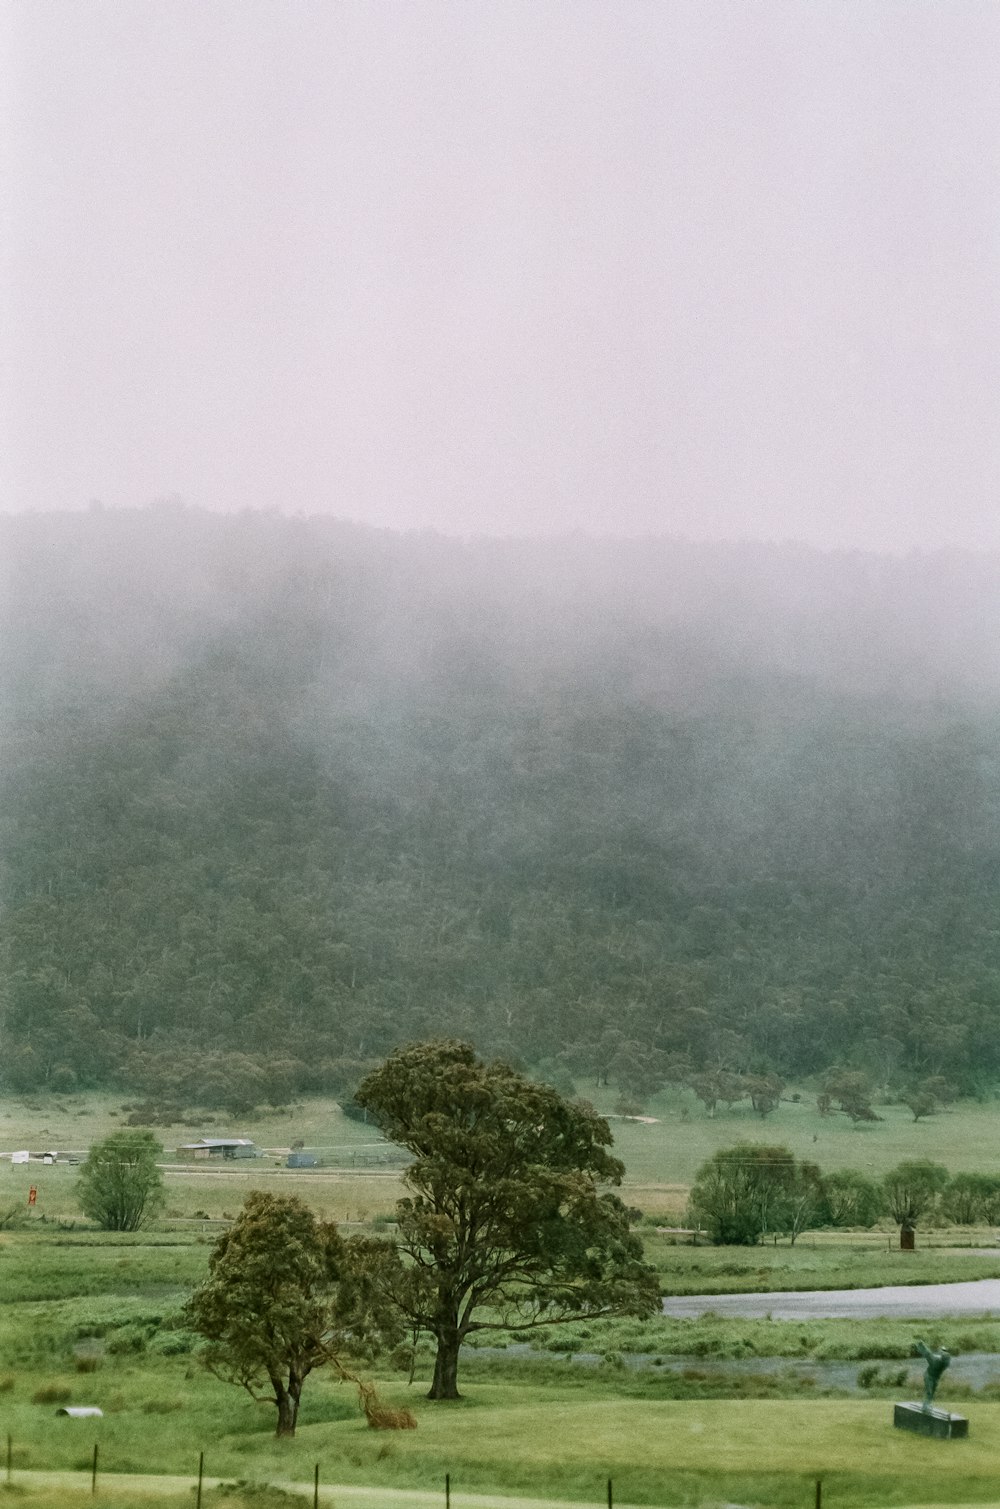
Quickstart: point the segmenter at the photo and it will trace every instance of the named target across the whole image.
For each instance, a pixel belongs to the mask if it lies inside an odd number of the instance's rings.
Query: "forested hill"
[[[4,517],[2,638],[4,998],[1,1073],[10,1087],[116,1083],[191,1103],[349,1086],[363,1065],[400,1041],[442,1032],[547,1069],[614,1078],[637,1093],[678,1063],[805,1075],[847,1062],[886,1077],[943,1074],[973,1089],[1000,1071],[1000,562],[956,554],[882,558],[773,546],[706,546],[667,540],[456,541],[276,515],[217,516],[168,505],[143,511]]]

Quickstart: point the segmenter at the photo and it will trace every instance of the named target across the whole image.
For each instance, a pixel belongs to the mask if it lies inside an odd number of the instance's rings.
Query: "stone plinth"
[[[894,1406],[894,1426],[926,1436],[942,1439],[965,1438],[968,1434],[968,1418],[935,1408],[925,1408],[919,1403],[902,1403]]]

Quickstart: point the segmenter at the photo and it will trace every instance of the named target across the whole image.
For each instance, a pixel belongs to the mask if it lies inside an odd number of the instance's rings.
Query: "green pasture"
[[[390,1214],[401,1191],[398,1167],[373,1165],[385,1149],[374,1129],[345,1117],[334,1100],[312,1099],[294,1107],[234,1119],[215,1113],[186,1115],[184,1121],[151,1128],[164,1146],[167,1205],[163,1225],[203,1221],[205,1230],[233,1216],[252,1187],[299,1193],[318,1212],[350,1226]],[[128,1113],[120,1096],[97,1093],[76,1097],[5,1098],[0,1104],[0,1154],[22,1147],[36,1152],[52,1149],[82,1157],[92,1143],[127,1124]],[[17,1206],[26,1207],[30,1186],[37,1188],[36,1216],[62,1222],[80,1218],[74,1192],[76,1168],[66,1163],[15,1165],[0,1158],[0,1217]],[[251,1161],[196,1163],[178,1159],[175,1149],[202,1136],[247,1136],[266,1154]],[[318,1170],[289,1170],[285,1163],[291,1143],[300,1141],[330,1164]]]
[[[1000,1250],[992,1230],[946,1227],[919,1232],[916,1251],[900,1252],[897,1231],[806,1233],[793,1245],[786,1240],[746,1248],[691,1246],[641,1228],[647,1256],[663,1277],[664,1292],[675,1294],[716,1294],[786,1290],[814,1290],[874,1287],[899,1284],[921,1284],[1000,1277]]]
[[[309,1379],[296,1441],[276,1443],[272,1410],[205,1373],[180,1325],[179,1306],[204,1272],[213,1239],[251,1187],[293,1191],[349,1227],[375,1224],[390,1214],[400,1188],[398,1169],[351,1165],[351,1155],[374,1140],[370,1129],[344,1118],[332,1101],[314,1101],[262,1116],[154,1128],[169,1150],[200,1135],[250,1135],[269,1155],[255,1162],[200,1166],[167,1161],[167,1211],[150,1231],[126,1237],[89,1230],[76,1205],[74,1166],[0,1163],[0,1218],[28,1216],[27,1189],[39,1191],[28,1229],[0,1229],[0,1429],[14,1440],[15,1498],[45,1509],[68,1498],[16,1473],[30,1470],[86,1471],[96,1440],[105,1479],[94,1505],[125,1509],[111,1473],[191,1474],[204,1447],[209,1475],[235,1482],[308,1483],[318,1459],[324,1482],[433,1492],[451,1472],[459,1508],[461,1491],[599,1503],[609,1474],[620,1504],[811,1506],[814,1477],[823,1475],[829,1509],[996,1504],[1000,1469],[1000,1407],[992,1385],[971,1399],[944,1380],[941,1393],[971,1415],[972,1435],[967,1443],[924,1442],[892,1431],[886,1398],[812,1397],[792,1379],[737,1381],[704,1378],[621,1368],[618,1354],[632,1352],[720,1360],[761,1356],[858,1360],[909,1357],[914,1321],[649,1320],[584,1323],[535,1333],[535,1359],[516,1361],[484,1353],[467,1355],[461,1404],[431,1404],[424,1399],[430,1357],[421,1355],[413,1388],[385,1363],[378,1383],[388,1399],[415,1409],[418,1430],[391,1434],[368,1431],[349,1388],[324,1375]],[[629,1173],[625,1196],[648,1213],[641,1233],[666,1290],[680,1294],[829,1288],[1000,1276],[1000,1251],[990,1230],[921,1229],[916,1253],[900,1254],[893,1232],[805,1234],[797,1242],[746,1249],[695,1248],[659,1229],[681,1217],[688,1179],[714,1149],[740,1138],[781,1141],[825,1168],[852,1165],[875,1175],[904,1157],[934,1156],[954,1170],[991,1167],[998,1108],[969,1102],[918,1125],[900,1108],[883,1108],[884,1123],[857,1131],[842,1118],[820,1118],[811,1104],[786,1102],[766,1122],[740,1109],[710,1117],[672,1092],[653,1105],[656,1123],[612,1122]],[[85,1148],[128,1119],[119,1098],[89,1095],[0,1105],[0,1151]],[[966,1319],[925,1324],[921,1331],[955,1351],[1000,1351],[1000,1321]],[[323,1170],[289,1171],[282,1152],[296,1139],[342,1160]],[[205,1509],[272,1509],[281,1493],[218,1496],[214,1488]],[[56,1400],[104,1408],[101,1421],[56,1419]],[[581,1350],[606,1359],[591,1370],[563,1360]],[[189,1491],[171,1488],[162,1504],[190,1501]],[[150,1509],[162,1500],[154,1483],[141,1496]]]
[[[817,1163],[825,1172],[850,1166],[875,1179],[903,1160],[928,1158],[942,1163],[952,1171],[996,1172],[1000,1106],[996,1101],[961,1101],[918,1123],[903,1105],[875,1106],[882,1122],[853,1125],[842,1112],[822,1117],[816,1109],[815,1091],[803,1088],[799,1103],[786,1098],[765,1120],[753,1112],[748,1101],[727,1109],[720,1106],[711,1118],[690,1091],[669,1089],[651,1101],[647,1110],[654,1121],[612,1119],[617,1154],[625,1161],[630,1183],[657,1186],[689,1186],[701,1164],[719,1148],[743,1140],[786,1144],[796,1157]],[[612,1112],[617,1093],[580,1088],[604,1114]]]
[[[14,1439],[14,1473],[28,1469],[86,1471],[97,1442],[103,1472],[179,1473],[196,1472],[198,1450],[206,1450],[206,1473],[253,1481],[308,1481],[318,1460],[324,1481],[434,1490],[449,1472],[456,1490],[599,1503],[607,1476],[612,1476],[618,1501],[654,1505],[762,1504],[781,1509],[807,1505],[816,1475],[824,1477],[826,1504],[847,1509],[929,1503],[988,1503],[995,1499],[1000,1473],[1000,1405],[975,1402],[965,1407],[971,1423],[967,1442],[928,1442],[893,1430],[888,1400],[644,1400],[544,1387],[472,1384],[456,1406],[434,1405],[400,1383],[384,1385],[387,1398],[408,1404],[417,1415],[418,1429],[389,1435],[368,1430],[345,1387],[317,1382],[294,1441],[277,1443],[269,1410],[212,1380],[189,1378],[179,1362],[150,1379],[128,1367],[104,1384],[90,1379],[89,1399],[104,1399],[104,1420],[54,1420],[52,1408],[7,1400],[3,1418]]]
[[[40,1387],[50,1372],[72,1369],[74,1341],[97,1333],[112,1340],[121,1327],[132,1337],[140,1326],[150,1366],[159,1345],[170,1345],[171,1317],[206,1270],[213,1235],[194,1231],[111,1234],[82,1229],[62,1230],[38,1226],[34,1231],[0,1233],[0,1375],[7,1367],[18,1373],[26,1362]],[[555,1359],[572,1352],[673,1354],[718,1359],[766,1356],[858,1359],[909,1357],[913,1334],[912,1320],[784,1322],[725,1318],[709,1314],[694,1321],[660,1317],[585,1322],[537,1330],[531,1339],[540,1356]],[[954,1351],[1000,1351],[1000,1321],[966,1318],[933,1321],[922,1328],[936,1342]],[[759,1253],[685,1248],[666,1250],[681,1258],[706,1257],[718,1268],[747,1266]],[[504,1344],[504,1334],[483,1333],[484,1345]],[[744,1273],[720,1276],[718,1282],[741,1283]],[[778,1255],[794,1256],[799,1249],[777,1248]],[[953,1255],[958,1264],[971,1255],[960,1250]],[[849,1262],[852,1249],[846,1245],[841,1251]],[[477,1359],[470,1357],[465,1369],[471,1370]],[[690,1273],[677,1278],[694,1284]]]
[[[611,1118],[616,1150],[626,1164],[626,1187],[631,1201],[666,1222],[681,1220],[688,1188],[699,1166],[718,1148],[740,1140],[779,1142],[827,1171],[852,1166],[875,1178],[905,1158],[932,1158],[953,1171],[996,1171],[1000,1105],[995,1101],[963,1101],[917,1123],[904,1105],[877,1106],[882,1122],[855,1126],[841,1113],[819,1116],[813,1091],[803,1088],[799,1102],[787,1099],[763,1121],[744,1103],[709,1117],[691,1092],[670,1088],[650,1102],[648,1122],[612,1116],[617,1092],[577,1087]],[[183,1217],[202,1209],[219,1219],[250,1182],[292,1179],[318,1209],[325,1205],[342,1219],[363,1219],[390,1209],[398,1189],[398,1170],[370,1162],[379,1156],[377,1134],[370,1126],[346,1118],[334,1100],[317,1096],[280,1109],[258,1110],[244,1117],[192,1112],[181,1121],[152,1128],[168,1150],[170,1203]],[[127,1122],[129,1101],[118,1095],[96,1092],[69,1097],[43,1096],[0,1100],[0,1154],[21,1147],[85,1153],[90,1144]],[[230,1135],[250,1137],[269,1154],[249,1167],[179,1166],[171,1156],[177,1147],[198,1137]],[[332,1166],[319,1172],[284,1169],[285,1154],[293,1141],[301,1141]],[[62,1169],[30,1164],[31,1176],[42,1194],[66,1206]],[[0,1202],[8,1194],[2,1178],[11,1168],[0,1160]]]
[[[244,1116],[235,1116],[219,1110],[186,1112],[183,1119],[165,1123],[156,1122],[153,1129],[168,1149],[204,1136],[247,1136],[263,1148],[288,1148],[294,1139],[335,1154],[356,1149],[379,1140],[373,1128],[344,1116],[335,1100],[317,1096],[283,1108],[260,1108]],[[93,1141],[126,1124],[130,1107],[139,1103],[138,1099],[107,1091],[95,1091],[67,1096],[40,1094],[32,1096],[5,1096],[0,1103],[0,1150],[21,1146],[39,1150],[49,1145],[68,1150],[84,1150]]]
[[[351,1388],[319,1373],[308,1381],[297,1439],[277,1443],[272,1408],[213,1378],[198,1363],[176,1312],[205,1267],[212,1237],[192,1230],[121,1236],[52,1226],[0,1234],[0,1416],[14,1443],[14,1470],[86,1472],[96,1441],[108,1496],[112,1473],[193,1474],[202,1448],[209,1475],[235,1481],[308,1483],[317,1460],[325,1482],[434,1491],[448,1471],[459,1490],[599,1504],[609,1473],[620,1504],[809,1506],[813,1477],[824,1474],[827,1506],[993,1503],[1000,1474],[1000,1406],[985,1394],[960,1403],[973,1420],[969,1442],[941,1443],[902,1438],[890,1428],[888,1399],[800,1398],[677,1398],[678,1390],[697,1393],[702,1384],[647,1369],[641,1376],[615,1367],[614,1350],[648,1350],[715,1358],[752,1356],[905,1357],[912,1339],[912,1322],[691,1321],[609,1322],[539,1334],[542,1345],[607,1353],[610,1361],[593,1371],[559,1361],[556,1351],[536,1366],[470,1355],[459,1405],[432,1404],[425,1399],[430,1358],[421,1356],[414,1386],[384,1365],[378,1384],[387,1398],[415,1409],[417,1431],[379,1434],[366,1429]],[[954,1349],[1000,1350],[1000,1322],[935,1322],[927,1334]],[[75,1421],[54,1416],[59,1402],[100,1405],[104,1419]],[[46,1509],[46,1496],[31,1489],[27,1500]],[[249,1497],[246,1509],[271,1509],[260,1497]],[[81,1371],[81,1343],[96,1360]]]

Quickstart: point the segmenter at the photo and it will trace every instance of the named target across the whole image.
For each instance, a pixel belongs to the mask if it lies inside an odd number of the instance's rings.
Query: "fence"
[[[192,1479],[195,1484],[195,1509],[201,1509],[205,1482],[205,1452],[199,1452],[197,1475]],[[14,1480],[13,1453],[13,1437],[8,1433],[6,1453],[6,1482],[8,1489],[13,1487]],[[90,1469],[91,1494],[96,1496],[98,1487],[99,1447],[95,1441]],[[312,1497],[313,1509],[319,1509],[321,1480],[321,1464],[317,1461],[314,1468],[312,1487]],[[594,1505],[606,1503],[606,1509],[614,1509],[615,1502],[613,1480],[609,1477],[606,1481],[606,1497],[595,1495]],[[446,1471],[442,1488],[442,1501],[445,1509],[452,1509],[452,1475]],[[814,1509],[823,1509],[823,1492],[822,1479],[816,1478],[814,1486]],[[511,1503],[516,1505],[516,1497],[512,1496]],[[113,1480],[114,1473],[106,1475]]]

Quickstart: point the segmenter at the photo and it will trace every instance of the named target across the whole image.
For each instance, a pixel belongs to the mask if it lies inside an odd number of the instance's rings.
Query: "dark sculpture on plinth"
[[[925,1344],[922,1339],[918,1339],[915,1344],[916,1351],[925,1359],[927,1365],[924,1377],[924,1390],[923,1409],[930,1410],[939,1379],[951,1363],[951,1355],[945,1348],[935,1352]]]
[[[940,1378],[951,1363],[951,1354],[945,1349],[934,1350],[919,1338],[913,1347],[926,1361],[924,1381],[924,1397],[921,1406],[915,1403],[897,1404],[894,1409],[894,1426],[923,1435],[944,1439],[966,1438],[968,1432],[968,1421],[966,1417],[948,1412],[934,1407],[933,1400]]]

